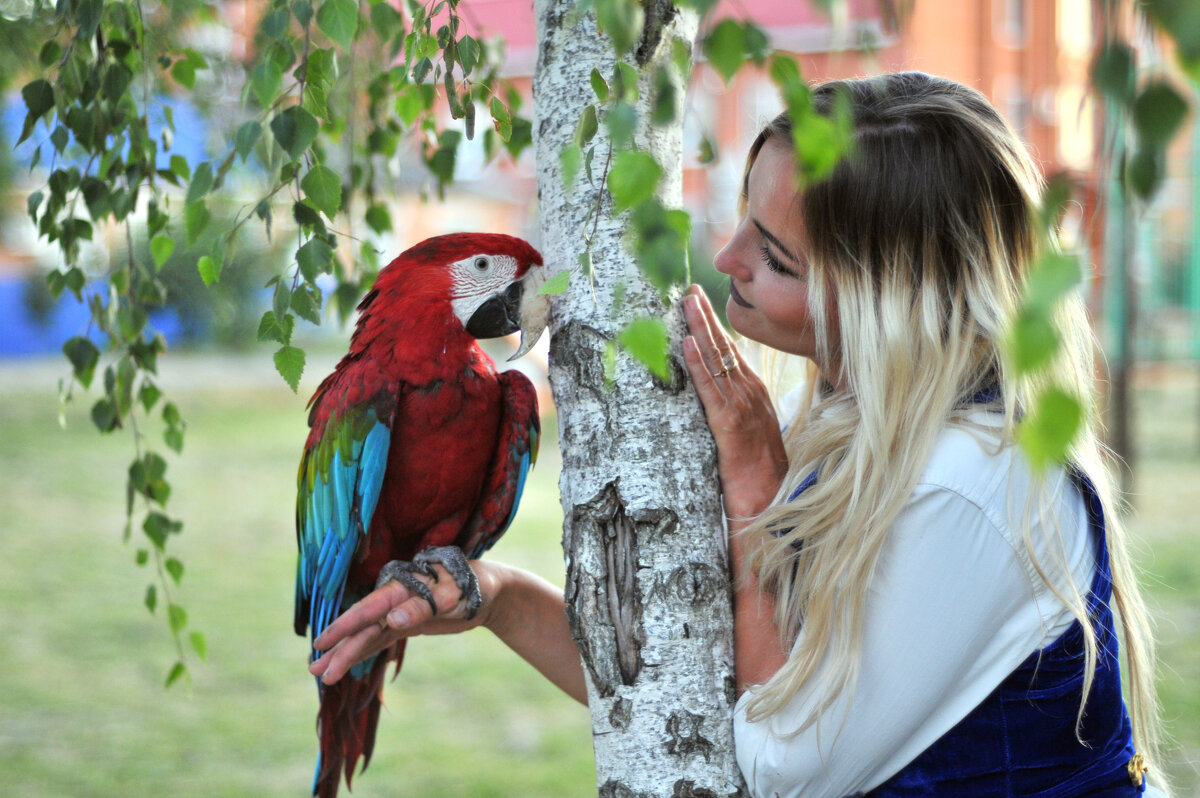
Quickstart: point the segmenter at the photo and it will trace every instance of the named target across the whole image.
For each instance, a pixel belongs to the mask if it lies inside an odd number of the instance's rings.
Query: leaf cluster
[[[416,143],[416,158],[441,192],[453,178],[459,142],[474,137],[477,107],[483,106],[493,122],[481,135],[488,157],[518,156],[531,142],[531,123],[520,115],[521,96],[498,75],[502,48],[464,33],[456,0],[406,1],[402,7],[385,0],[272,0],[262,10],[248,62],[236,66],[226,53],[205,52],[194,33],[217,20],[214,6],[196,2],[165,4],[151,10],[131,0],[64,0],[52,9],[42,7],[36,23],[49,32],[37,51],[37,74],[20,88],[26,114],[20,141],[37,136],[33,170],[45,169],[45,183],[30,194],[25,208],[41,237],[60,251],[61,263],[46,279],[54,299],[68,291],[91,310],[90,327],[63,345],[73,376],[61,394],[68,401],[76,384],[87,391],[101,372],[103,394],[93,405],[91,417],[99,431],[132,430],[136,452],[127,483],[128,532],[139,513],[147,546],[138,550],[137,564],[155,563],[158,580],[147,589],[146,605],[152,612],[162,603],[179,656],[167,683],[186,675],[185,641],[202,657],[206,645],[198,631],[185,640],[187,613],[172,594],[184,572],[183,562],[169,553],[171,539],[183,526],[165,512],[171,489],[164,459],[150,446],[145,427],[155,412],[165,447],[179,453],[187,424],[157,386],[157,360],[167,343],[150,325],[151,314],[169,300],[163,266],[186,252],[203,286],[217,286],[237,251],[239,232],[252,221],[272,236],[280,210],[295,247],[286,270],[267,281],[272,306],[259,320],[257,339],[276,344],[275,367],[296,391],[306,356],[293,340],[297,318],[320,325],[329,288],[339,314],[346,318],[379,269],[377,248],[341,232],[336,225],[356,209],[373,236],[386,237],[393,229],[386,197],[404,158],[403,140]],[[176,131],[171,94],[198,99],[225,73],[243,71],[242,113],[214,156],[191,157],[172,150]],[[229,216],[233,188],[244,190],[248,174],[265,183],[260,195]],[[125,237],[124,257],[103,259],[89,242]],[[348,239],[359,244],[357,254],[338,254]],[[442,108],[450,111],[451,125],[443,124]]]

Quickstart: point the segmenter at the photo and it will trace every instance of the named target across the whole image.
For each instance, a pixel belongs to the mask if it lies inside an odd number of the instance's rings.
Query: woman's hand
[[[325,652],[309,666],[309,670],[326,684],[335,683],[353,666],[405,637],[456,633],[488,623],[492,613],[492,600],[496,591],[494,571],[490,564],[471,560],[470,565],[476,574],[483,602],[473,620],[466,620],[467,608],[460,590],[453,579],[441,565],[433,565],[439,576],[436,581],[422,574],[413,575],[429,587],[438,609],[436,615],[427,601],[396,581],[390,581],[363,598],[331,623],[314,642],[314,649]]]
[[[723,328],[703,290],[694,284],[684,298],[683,307],[690,334],[683,342],[684,358],[718,448],[718,467],[727,515],[734,524],[743,523],[761,513],[775,496],[786,474],[787,460],[777,417],[764,383],[745,363],[735,344]]]
[[[471,560],[470,566],[476,574],[482,602],[475,616],[469,621],[460,589],[440,565],[434,565],[439,577],[437,581],[416,574],[430,589],[439,610],[435,616],[427,602],[396,581],[388,582],[352,606],[325,629],[314,642],[314,648],[324,652],[308,669],[328,685],[341,679],[354,665],[406,637],[457,633],[483,625],[547,678],[577,700],[586,704],[587,695],[581,662],[567,622],[562,589],[529,572],[494,561]]]

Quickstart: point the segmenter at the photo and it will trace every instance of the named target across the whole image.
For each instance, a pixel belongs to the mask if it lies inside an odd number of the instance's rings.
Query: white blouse
[[[1031,653],[1050,644],[1070,626],[1074,617],[1037,574],[1020,536],[1031,475],[1023,456],[1011,446],[995,454],[994,438],[982,445],[980,431],[949,427],[941,436],[907,506],[897,518],[883,549],[867,599],[860,673],[852,691],[844,692],[817,722],[798,735],[788,737],[809,715],[831,674],[821,671],[777,714],[754,724],[746,719],[747,692],[736,704],[734,722],[736,756],[752,794],[760,798],[837,798],[874,789],[908,764],[975,708]],[[1096,565],[1082,496],[1061,470],[1048,478],[1060,497],[1058,523],[1044,513],[1033,518],[1032,539],[1037,559],[1059,589],[1069,594],[1071,580],[1086,594]],[[987,425],[989,416],[979,411],[970,420]]]

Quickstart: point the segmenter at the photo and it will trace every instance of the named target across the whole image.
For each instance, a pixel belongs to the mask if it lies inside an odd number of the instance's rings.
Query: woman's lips
[[[754,306],[743,298],[736,288],[736,286],[731,278],[730,285],[730,296],[736,304],[740,305],[746,308],[753,308]]]

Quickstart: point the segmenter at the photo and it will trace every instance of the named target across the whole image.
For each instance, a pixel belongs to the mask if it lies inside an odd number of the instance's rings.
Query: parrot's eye
[[[490,264],[489,259],[485,257],[477,257],[474,261],[474,265],[477,270],[481,271],[485,271]]]

